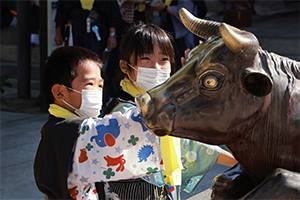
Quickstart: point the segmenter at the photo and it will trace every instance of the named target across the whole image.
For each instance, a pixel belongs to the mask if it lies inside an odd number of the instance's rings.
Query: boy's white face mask
[[[102,107],[102,98],[103,94],[102,91],[96,90],[82,90],[82,92],[76,90],[63,85],[65,87],[73,91],[81,94],[82,96],[82,100],[80,108],[78,109],[74,107],[65,101],[62,101],[69,106],[74,109],[76,114],[81,117],[97,117],[100,113],[100,111]]]
[[[158,85],[164,82],[170,77],[171,69],[159,69],[142,67],[138,67],[138,70],[127,62],[128,65],[132,68],[137,71],[137,78],[135,82],[128,74],[129,79],[133,82],[135,86],[143,90],[149,90]]]

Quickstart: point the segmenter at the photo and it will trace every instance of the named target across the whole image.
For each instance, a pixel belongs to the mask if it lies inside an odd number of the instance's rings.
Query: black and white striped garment
[[[131,179],[133,180],[113,181],[109,182],[109,184],[112,189],[114,193],[118,194],[121,200],[170,200],[171,198],[169,197],[167,189],[163,186],[164,187],[159,187],[150,183],[147,182],[141,179]]]

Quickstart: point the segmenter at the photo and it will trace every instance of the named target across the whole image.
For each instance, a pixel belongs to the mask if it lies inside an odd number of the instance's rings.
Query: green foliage
[[[5,74],[4,74],[0,76],[0,81],[1,93],[4,93],[5,90],[4,90],[3,86],[7,87],[11,87],[13,85],[11,83],[7,82],[8,76]]]

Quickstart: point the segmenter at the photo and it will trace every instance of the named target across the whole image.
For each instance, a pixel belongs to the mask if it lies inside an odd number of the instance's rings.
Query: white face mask
[[[170,76],[171,70],[169,69],[159,69],[142,67],[138,67],[138,69],[135,68],[127,62],[127,64],[135,70],[139,72],[137,72],[137,78],[135,82],[128,74],[128,76],[134,84],[137,87],[143,90],[149,90],[158,85],[166,81]]]
[[[102,98],[103,94],[102,91],[96,90],[82,90],[82,92],[76,90],[63,85],[65,87],[73,91],[81,94],[82,96],[82,100],[80,108],[78,109],[74,107],[65,101],[62,101],[69,106],[74,109],[76,114],[81,117],[97,117],[100,113],[100,112],[102,105]]]

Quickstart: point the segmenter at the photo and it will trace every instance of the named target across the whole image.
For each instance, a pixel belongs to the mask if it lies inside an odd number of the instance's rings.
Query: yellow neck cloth
[[[169,136],[163,136],[165,137],[160,137],[160,146],[165,167],[165,171],[163,171],[164,179],[166,183],[170,183],[171,185],[172,186],[177,185],[181,185],[181,171],[182,167],[181,158],[181,152],[180,139],[175,137]],[[136,97],[137,94],[147,92],[134,86],[127,77],[122,80],[121,79],[120,85],[124,91],[130,94],[131,96]]]
[[[165,3],[165,5],[169,6],[171,4],[172,0],[166,0]]]
[[[94,0],[80,0],[82,9],[85,10],[90,10],[88,11],[92,10],[94,2]]]
[[[122,80],[121,79],[120,86],[122,87],[123,91],[127,92],[129,94],[134,97],[135,97],[139,94],[147,92],[146,91],[136,87],[136,86],[132,84],[128,78],[127,77],[125,78]]]
[[[68,118],[73,116],[77,116],[77,115],[62,107],[56,104],[50,104],[50,106],[48,110],[50,114],[56,117],[61,118],[67,119]]]

